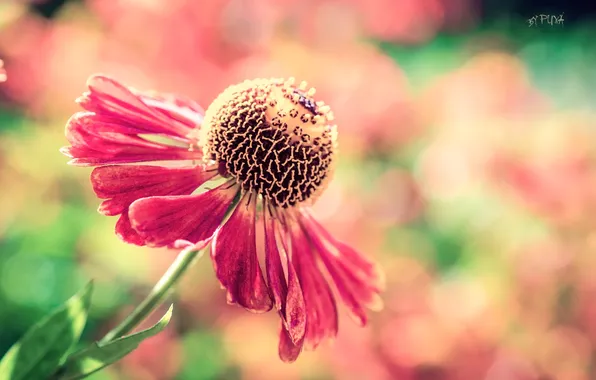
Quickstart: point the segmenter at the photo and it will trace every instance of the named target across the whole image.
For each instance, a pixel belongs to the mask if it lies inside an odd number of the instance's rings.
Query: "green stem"
[[[180,253],[165,273],[153,288],[149,295],[140,303],[126,319],[108,333],[101,339],[100,344],[105,344],[125,335],[130,332],[149,316],[167,297],[182,276],[186,271],[194,262],[198,255],[203,250],[191,250],[187,249],[180,252]]]

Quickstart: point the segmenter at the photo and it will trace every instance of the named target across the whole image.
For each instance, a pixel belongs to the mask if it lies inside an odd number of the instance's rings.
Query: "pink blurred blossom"
[[[51,26],[42,19],[30,16],[18,18],[13,22],[3,27],[0,31],[0,50],[3,55],[6,70],[10,72],[11,80],[0,88],[6,98],[13,102],[25,105],[32,105],[38,99],[40,88],[45,81],[43,77],[44,71],[43,63],[49,58],[49,44],[52,37],[47,33]]]
[[[349,48],[338,51],[330,51],[308,46],[292,40],[280,39],[272,46],[272,60],[279,63],[285,70],[310,82],[333,109],[337,123],[342,133],[339,141],[346,151],[364,151],[376,149],[391,151],[411,140],[419,131],[415,116],[407,78],[394,61],[379,50],[369,45],[352,43]]]
[[[228,68],[241,59],[265,53],[276,18],[276,12],[266,3],[250,0],[220,0],[208,2],[198,2],[186,0],[177,0],[166,3],[157,1],[118,0],[109,2],[101,1],[91,1],[90,5],[106,28],[106,37],[102,51],[107,60],[135,63],[138,70],[153,76],[153,85],[167,90],[186,94],[202,104],[207,104],[234,79],[227,77]]]
[[[411,222],[421,215],[425,211],[424,206],[425,201],[422,195],[417,182],[408,171],[397,169],[391,169],[384,172],[374,185],[374,193],[369,199],[369,203],[366,208],[378,223],[390,225],[399,225]]]
[[[385,312],[373,319],[370,330],[357,331],[348,327],[338,339],[338,351],[329,357],[334,373],[341,379],[447,379],[534,380],[554,378],[585,379],[591,344],[578,328],[559,326],[551,329],[547,325],[537,326],[534,319],[521,320],[508,300],[499,301],[481,277],[465,275],[442,280],[429,269],[412,259],[400,258],[386,264],[388,273],[404,273],[402,279],[398,276],[388,279],[388,291]],[[537,289],[526,288],[523,283],[514,283],[515,290],[536,297]],[[541,315],[554,316],[555,308],[542,309]],[[510,326],[522,326],[522,330],[512,330]],[[528,307],[522,303],[520,311]]]
[[[538,214],[558,224],[569,225],[575,225],[587,223],[593,226],[595,222],[593,216],[596,209],[596,177],[592,169],[594,165],[589,158],[584,158],[563,157],[551,159],[540,158],[532,159],[518,159],[505,156],[495,157],[493,167],[495,178],[499,181],[527,206]]]
[[[4,64],[2,60],[0,60],[0,82],[2,82],[6,81],[7,78],[5,69],[4,68]]]
[[[420,106],[425,122],[432,124],[441,124],[446,122],[471,124],[476,128],[483,128],[482,122],[491,119],[502,117],[521,117],[538,113],[547,110],[548,101],[530,82],[527,69],[520,59],[508,53],[500,51],[489,51],[475,54],[461,67],[445,75],[432,83],[423,93],[420,99]]]
[[[287,16],[293,23],[300,36],[306,40],[312,42],[327,38],[328,34],[344,33],[346,35],[370,37],[385,40],[411,44],[417,44],[429,41],[442,29],[460,29],[473,25],[477,12],[474,1],[466,0],[447,1],[443,0],[425,0],[421,1],[411,0],[400,1],[382,0],[358,0],[338,1],[328,0],[326,1],[294,1]]]

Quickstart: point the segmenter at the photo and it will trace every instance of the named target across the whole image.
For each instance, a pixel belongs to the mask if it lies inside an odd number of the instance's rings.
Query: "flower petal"
[[[337,261],[345,266],[357,276],[367,279],[370,285],[379,292],[384,289],[385,283],[384,274],[379,265],[370,260],[348,245],[337,240],[307,212],[303,210],[301,221],[304,223],[306,230],[311,231],[313,235],[317,235],[330,245],[335,248],[336,252],[341,257]]]
[[[128,214],[128,212],[123,212],[117,222],[115,228],[115,232],[118,237],[125,242],[128,243],[140,246],[145,245],[145,240],[132,228]]]
[[[279,356],[281,360],[287,363],[294,362],[298,357],[301,352],[304,343],[303,339],[295,343],[291,338],[288,333],[282,322],[282,324],[280,331],[280,337],[278,349]]]
[[[312,349],[316,348],[322,340],[329,338],[333,338],[337,335],[338,327],[338,317],[336,303],[330,288],[318,267],[310,245],[299,226],[294,225],[290,228],[292,248],[291,254],[293,263],[299,278],[304,297],[306,312],[306,322],[305,343],[307,348]]]
[[[215,176],[217,171],[206,171],[204,167],[198,166],[183,168],[175,168],[143,165],[135,166],[128,166],[114,165],[112,166],[104,166],[94,169],[91,175],[91,181],[95,192],[99,198],[107,199],[100,206],[98,211],[106,215],[112,216],[122,214],[116,225],[116,234],[126,242],[138,245],[144,245],[144,239],[132,228],[128,215],[128,209],[131,204],[138,199],[152,196],[175,195],[183,195],[190,194],[208,180]]]
[[[196,243],[192,243],[180,241],[177,241],[174,245],[174,247],[178,249],[182,249],[179,255],[179,256],[189,252],[190,251],[201,251],[207,247],[210,243],[211,242],[211,238],[210,238],[203,240]],[[204,252],[200,252],[201,256],[202,256]]]
[[[269,311],[273,304],[258,261],[256,246],[255,222],[256,212],[256,197],[251,197],[247,205],[245,201],[249,193],[247,193],[241,200],[239,204],[235,209],[229,219],[216,233],[211,246],[211,255],[214,264],[216,275],[222,285],[226,289],[229,303],[236,303],[250,311],[259,312]]]
[[[152,107],[159,111],[168,117],[179,121],[187,125],[193,125],[198,126],[202,125],[205,112],[203,108],[199,106],[196,102],[190,99],[175,95],[167,94],[154,95],[150,96],[140,94],[140,99],[150,107]]]
[[[198,126],[191,119],[184,117],[171,118],[171,112],[179,108],[174,102],[164,102],[164,97],[141,94],[136,91],[125,86],[113,79],[102,75],[95,75],[88,78],[87,85],[90,91],[84,94],[78,101],[83,108],[96,113],[114,116],[122,120],[141,127],[147,131],[159,134],[170,134],[183,137]],[[163,109],[168,109],[170,114],[160,111]],[[188,109],[179,113],[188,112]]]
[[[333,281],[342,300],[348,308],[353,319],[362,326],[368,322],[365,308],[379,311],[382,307],[382,301],[380,297],[379,276],[381,272],[377,270],[368,272],[369,262],[360,255],[357,251],[346,245],[333,240],[333,242],[325,241],[322,237],[322,229],[329,238],[330,236],[320,225],[314,226],[314,218],[302,214],[300,221],[311,243],[315,248]],[[359,267],[360,263],[366,263],[364,270]]]
[[[102,199],[107,199],[101,204],[99,211],[106,215],[117,215],[126,211],[132,202],[138,199],[150,196],[177,195],[183,195],[190,194],[204,183],[214,177],[218,173],[214,171],[206,171],[204,167],[198,166],[179,168],[143,165],[125,166],[117,165],[105,166],[94,169],[91,175],[91,181],[96,195]]]
[[[235,196],[237,189],[226,183],[214,189],[198,195],[164,196],[158,196],[139,199],[131,204],[129,214],[132,226],[143,238],[146,244],[154,246],[171,246],[178,240],[185,240],[192,243],[196,243],[212,236],[222,221]]]
[[[87,112],[81,112],[72,116],[67,123],[66,136],[72,146],[60,150],[66,155],[73,158],[69,163],[83,166],[109,164],[141,162],[170,160],[201,159],[203,155],[198,151],[192,151],[187,148],[173,146],[147,141],[137,135],[145,132],[140,129],[122,124],[116,119]]]
[[[268,283],[273,295],[276,307],[282,318],[283,326],[287,329],[292,342],[296,343],[303,339],[305,331],[306,317],[304,299],[298,278],[294,268],[288,255],[284,253],[286,259],[288,276],[286,280],[276,239],[276,223],[272,216],[265,210],[264,215],[265,245],[266,259],[266,268]]]
[[[311,241],[316,248],[319,255],[334,283],[341,299],[348,308],[351,316],[361,327],[367,324],[366,306],[374,307],[380,303],[380,299],[377,292],[367,283],[355,275],[339,262],[338,257],[329,251],[320,241],[317,236],[311,235]]]

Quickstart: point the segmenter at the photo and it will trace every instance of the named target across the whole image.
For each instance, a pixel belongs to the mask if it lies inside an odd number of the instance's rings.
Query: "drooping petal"
[[[115,226],[115,232],[118,237],[122,240],[128,243],[140,246],[144,245],[145,241],[142,236],[139,235],[137,231],[132,228],[128,214],[128,211],[121,214]]]
[[[311,240],[334,283],[340,297],[349,310],[352,317],[360,326],[364,326],[367,322],[366,308],[378,308],[381,303],[377,290],[364,280],[358,277],[339,261],[339,256],[323,245],[318,236],[311,235]]]
[[[90,91],[77,100],[83,108],[96,113],[116,117],[122,121],[136,125],[149,132],[160,134],[169,134],[182,137],[186,136],[192,130],[198,126],[193,119],[184,117],[171,118],[171,112],[175,112],[180,107],[174,102],[165,102],[164,97],[141,94],[134,90],[127,87],[113,79],[102,75],[95,75],[88,78],[87,85]],[[193,108],[187,107],[180,112],[181,116]],[[162,112],[163,108],[169,110],[170,114]]]
[[[352,248],[335,240],[324,240],[323,235],[332,238],[330,234],[326,231],[310,216],[303,214],[299,220],[311,243],[315,248],[321,260],[324,264],[335,285],[341,299],[348,308],[353,319],[360,325],[365,325],[367,321],[366,309],[378,310],[382,308],[382,301],[379,295],[381,288],[380,271],[371,263]],[[365,263],[364,268],[361,263]]]
[[[265,260],[268,285],[271,290],[276,309],[285,320],[286,299],[288,291],[288,284],[287,284],[274,233],[273,219],[265,210],[264,215],[265,247]]]
[[[87,112],[81,112],[72,116],[67,123],[66,136],[72,146],[61,149],[62,153],[73,158],[69,163],[75,165],[87,166],[124,163],[171,160],[198,160],[202,158],[201,151],[192,151],[187,148],[167,145],[149,141],[137,135],[144,132],[134,127],[123,125],[117,120],[111,117],[98,115]]]
[[[144,165],[132,166],[114,165],[110,166],[104,166],[94,169],[91,175],[91,181],[95,192],[99,198],[106,199],[99,207],[99,211],[105,215],[113,216],[121,214],[115,228],[117,235],[126,242],[138,245],[144,245],[144,239],[132,228],[128,215],[128,209],[131,204],[138,199],[152,196],[175,195],[186,195],[191,193],[216,174],[216,171],[208,171],[200,166],[184,168],[174,168]]]
[[[284,253],[286,259],[287,273],[287,281],[280,257],[283,252],[279,251],[276,239],[276,220],[265,210],[264,217],[266,268],[268,283],[275,302],[276,308],[282,318],[283,326],[287,329],[292,342],[297,343],[303,339],[305,331],[306,317],[304,299],[297,274],[291,261],[288,254]]]
[[[143,165],[124,166],[119,165],[104,166],[94,169],[91,175],[91,181],[95,192],[98,197],[105,200],[98,210],[105,215],[118,215],[127,210],[131,203],[138,199],[150,196],[179,195],[185,195],[190,194],[204,183],[212,178],[218,173],[214,170],[208,172],[203,166],[196,166],[179,168]]]
[[[330,245],[335,248],[336,253],[340,255],[337,261],[346,267],[346,268],[359,277],[366,279],[370,285],[379,292],[384,289],[385,283],[384,274],[379,265],[368,259],[360,253],[348,245],[337,240],[319,223],[308,212],[303,210],[301,220],[304,224],[307,230],[312,232],[312,234],[320,236],[322,240],[326,242]]]
[[[336,303],[330,288],[317,265],[312,248],[301,230],[300,226],[290,225],[291,241],[291,249],[292,261],[296,270],[304,296],[306,311],[306,320],[305,343],[306,347],[310,349],[316,348],[322,340],[329,338],[333,338],[337,335],[338,327],[338,316]]]
[[[294,342],[291,338],[282,322],[282,324],[280,331],[280,336],[278,348],[278,351],[280,359],[285,362],[288,363],[294,362],[298,357],[301,352],[304,343],[304,339],[299,340],[298,342]]]
[[[246,201],[249,192],[241,200],[226,223],[216,232],[211,248],[211,256],[214,264],[216,275],[222,285],[227,291],[228,302],[237,304],[251,311],[258,312],[268,311],[272,308],[273,304],[258,261],[255,230],[256,206],[256,197],[251,197],[247,205]]]
[[[178,240],[184,240],[193,243],[210,238],[222,221],[236,194],[237,188],[226,183],[214,189],[198,195],[164,196],[158,196],[139,199],[132,203],[129,209],[129,215],[132,227],[136,230],[148,245],[157,246],[170,246]]]

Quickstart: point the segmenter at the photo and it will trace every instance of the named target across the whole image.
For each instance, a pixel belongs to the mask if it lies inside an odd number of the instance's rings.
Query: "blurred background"
[[[113,233],[115,218],[102,217],[88,179],[91,169],[69,167],[58,149],[66,144],[63,127],[70,114],[78,110],[73,100],[85,90],[85,80],[91,73],[104,72],[134,87],[183,94],[205,106],[228,85],[252,77],[292,76],[309,81],[334,111],[339,127],[341,152],[336,177],[316,207],[316,214],[334,234],[382,263],[388,277],[384,311],[372,314],[370,326],[360,330],[343,313],[336,343],[303,354],[294,365],[281,364],[277,356],[278,317],[273,313],[257,316],[227,305],[206,256],[186,275],[175,298],[178,306],[172,325],[121,362],[91,378],[97,380],[307,379],[504,380],[596,380],[596,23],[590,2],[435,0],[119,0],[50,1],[0,0],[0,53],[9,77],[0,89],[0,357],[38,319],[73,294],[92,277],[96,282],[91,319],[84,335],[87,341],[99,338],[138,302],[170,264],[177,252],[124,245]]]

